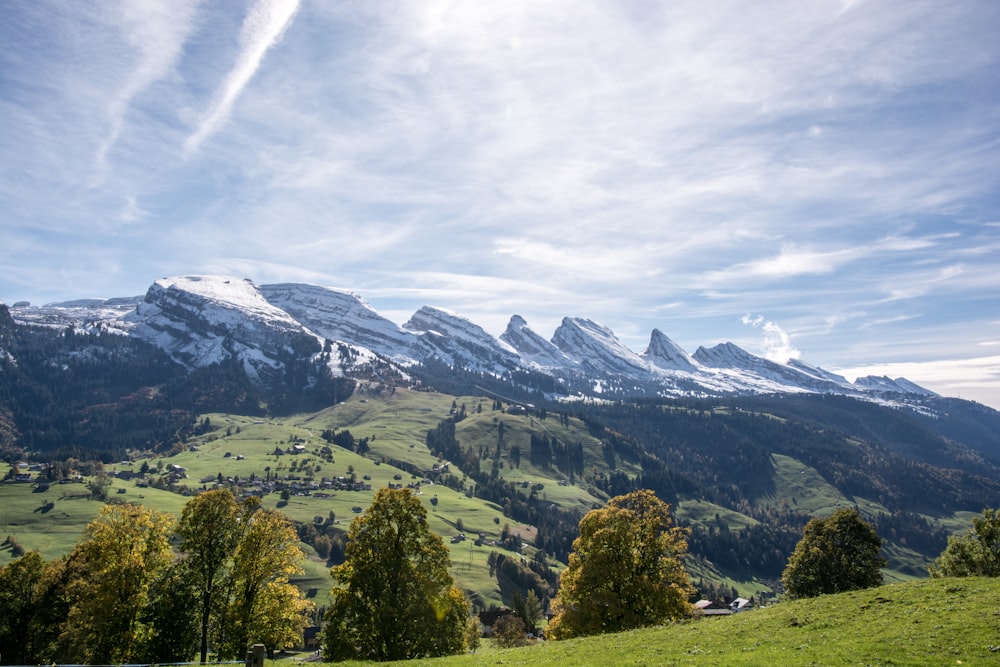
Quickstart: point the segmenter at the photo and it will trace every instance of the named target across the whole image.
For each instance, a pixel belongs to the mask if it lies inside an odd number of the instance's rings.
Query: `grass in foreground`
[[[786,603],[727,617],[687,622],[669,626],[560,642],[550,642],[520,649],[498,650],[486,649],[474,655],[394,663],[414,667],[460,667],[477,665],[593,665],[597,666],[736,665],[914,665],[1000,665],[1000,579],[970,578],[927,580],[888,585],[879,588]]]

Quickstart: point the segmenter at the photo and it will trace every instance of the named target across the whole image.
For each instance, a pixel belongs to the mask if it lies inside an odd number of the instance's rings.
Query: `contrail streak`
[[[230,114],[232,106],[260,65],[267,50],[280,40],[299,6],[299,0],[259,0],[250,10],[243,23],[240,38],[241,49],[234,66],[215,95],[213,101],[196,130],[183,144],[185,159],[195,152],[203,141],[217,130]]]

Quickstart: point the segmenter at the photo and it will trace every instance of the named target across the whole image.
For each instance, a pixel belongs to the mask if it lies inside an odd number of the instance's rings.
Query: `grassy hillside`
[[[513,444],[527,445],[530,431],[544,429],[566,440],[585,440],[588,451],[600,448],[578,420],[539,426],[536,418],[493,411],[490,400],[400,389],[392,393],[371,393],[361,390],[345,402],[320,412],[273,419],[217,413],[200,416],[211,426],[207,432],[188,440],[185,448],[172,455],[106,465],[107,473],[137,472],[144,462],[151,470],[144,480],[114,480],[108,494],[114,500],[145,504],[179,516],[187,496],[137,484],[179,465],[187,476],[177,483],[191,491],[211,487],[219,480],[294,476],[305,483],[328,477],[351,477],[371,485],[370,491],[334,491],[327,497],[294,494],[285,502],[277,492],[263,496],[263,506],[279,509],[298,523],[320,522],[333,513],[336,527],[346,531],[352,519],[371,503],[375,491],[390,484],[416,484],[425,478],[405,470],[408,465],[426,471],[441,461],[426,448],[425,434],[452,413],[453,405],[465,405],[469,417],[459,424],[458,437],[464,447],[496,447],[498,425],[502,419],[505,431],[501,476],[512,481],[543,485],[543,497],[555,504],[579,508],[581,512],[603,503],[607,496],[578,485],[560,486],[553,472],[534,468],[525,457],[518,469],[505,460]],[[452,572],[464,589],[485,606],[504,603],[497,580],[489,576],[488,555],[503,549],[492,544],[505,530],[524,539],[526,559],[536,555],[532,542],[536,527],[513,520],[496,504],[439,484],[421,484],[415,490],[428,512],[430,528],[442,536],[452,552]],[[85,483],[52,484],[42,492],[27,483],[0,483],[4,537],[11,534],[26,550],[38,550],[48,560],[70,551],[86,524],[97,515],[101,503],[91,500]],[[331,584],[327,566],[308,545],[302,545],[309,558],[303,565],[306,573],[293,581],[305,590],[313,589],[318,603],[323,604]],[[362,454],[329,444],[321,438],[323,430],[349,430],[356,439],[368,438],[369,450]],[[0,565],[10,561],[10,548],[0,549]],[[276,454],[296,445],[304,447],[301,454]],[[462,531],[471,538],[454,544],[449,539]],[[322,455],[323,446],[330,446],[332,457]],[[474,542],[481,533],[486,539],[481,545]],[[51,502],[51,510],[39,509]]]
[[[657,628],[502,650],[487,647],[472,655],[397,663],[413,667],[441,667],[565,665],[605,667],[691,665],[791,666],[806,665],[889,665],[923,667],[930,665],[1000,665],[1000,579],[969,578],[918,581],[782,604],[726,617],[709,618]]]
[[[595,480],[610,473],[608,452],[583,421],[575,417],[495,410],[492,399],[399,389],[391,391],[375,385],[360,387],[349,400],[316,413],[270,418],[214,413],[198,418],[208,428],[169,456],[146,458],[105,466],[108,473],[138,472],[143,463],[150,471],[145,480],[115,479],[109,491],[112,499],[146,504],[179,516],[186,496],[138,484],[178,466],[185,469],[187,477],[176,482],[180,490],[193,491],[237,479],[296,478],[303,484],[350,475],[371,485],[369,491],[338,490],[328,494],[295,494],[283,501],[278,493],[264,495],[263,506],[280,509],[296,522],[320,525],[335,516],[333,527],[345,531],[356,514],[369,505],[376,490],[389,484],[418,485],[425,477],[407,470],[425,471],[442,462],[426,447],[426,433],[458,411],[466,416],[455,425],[455,437],[463,450],[476,453],[481,473],[515,484],[517,493],[533,497],[540,506],[568,509],[579,515],[608,499]],[[431,529],[443,536],[452,553],[452,574],[481,605],[502,604],[508,595],[489,574],[488,557],[493,550],[530,560],[537,555],[534,541],[538,526],[513,519],[508,507],[471,495],[475,482],[453,466],[454,486],[420,484],[415,488],[428,512]],[[772,473],[752,486],[766,489],[747,502],[722,504],[703,497],[679,496],[674,509],[678,518],[693,525],[732,535],[763,529],[760,520],[770,514],[825,515],[842,506],[857,505],[867,515],[885,511],[877,501],[843,494],[814,467],[788,454],[770,454],[767,467]],[[26,550],[38,549],[47,560],[67,553],[101,505],[89,499],[86,484],[52,484],[44,492],[27,483],[0,483],[2,539],[12,534]],[[582,447],[581,474],[570,475],[552,465],[533,465],[529,451],[532,435]],[[715,581],[746,595],[767,589],[761,581],[743,572],[723,571],[695,553],[688,563],[694,580]],[[887,573],[890,582],[923,574],[928,557],[906,543],[905,535],[897,539],[883,535],[894,570]],[[302,544],[309,557],[296,583],[323,603],[331,582],[326,564],[308,545]],[[347,429],[356,440],[367,439],[369,449],[363,453],[331,445],[322,438],[323,431]],[[941,516],[924,515],[919,518],[953,533],[969,527],[968,511]],[[633,480],[644,471],[636,460],[620,452],[612,456],[617,474]],[[520,536],[524,546],[519,555],[494,544],[505,532]],[[768,577],[777,577],[786,554],[771,557],[777,563]],[[0,565],[10,561],[12,550],[0,547]],[[471,539],[454,543],[448,539],[462,532]],[[737,555],[744,547],[737,541],[729,541]],[[562,565],[548,556],[546,562],[557,570]],[[295,444],[303,448],[299,454],[286,454]],[[512,453],[519,448],[521,455],[517,463]]]

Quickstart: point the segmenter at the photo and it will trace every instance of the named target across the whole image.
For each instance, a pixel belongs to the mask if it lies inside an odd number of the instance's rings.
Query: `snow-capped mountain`
[[[775,391],[803,390],[824,393],[842,393],[856,389],[849,384],[845,379],[823,370],[797,361],[783,364],[753,355],[732,343],[723,343],[710,348],[700,347],[692,357],[703,366],[725,373],[737,372],[738,376],[753,378],[757,383],[757,391],[767,391],[767,386],[773,386]]]
[[[450,365],[455,365],[470,369],[498,373],[514,369],[521,365],[520,357],[510,345],[492,336],[479,326],[456,314],[439,308],[424,306],[417,311],[402,327],[414,333],[420,338],[415,350],[418,357],[415,361],[420,361],[429,357],[436,357]]]
[[[892,379],[886,376],[864,376],[856,379],[854,385],[859,388],[868,391],[904,394],[911,394],[929,396],[935,396],[936,394],[904,378],[900,378]]]
[[[626,347],[609,328],[585,318],[565,317],[554,333],[552,340],[553,344],[581,368],[595,373],[626,376],[635,375],[645,380],[649,373],[649,367],[641,357]]]
[[[268,302],[254,284],[247,280],[210,276],[186,276],[155,281],[148,291],[143,302],[122,319],[134,325],[133,334],[150,342],[167,352],[174,360],[191,367],[205,367],[232,357],[241,361],[251,380],[261,380],[262,376],[280,372],[285,361],[292,358],[317,354],[322,347],[317,337],[289,314]]]
[[[239,360],[252,381],[267,382],[297,362],[325,359],[336,375],[351,375],[361,364],[376,360],[396,366],[403,373],[433,359],[446,365],[501,377],[520,370],[551,376],[568,394],[629,396],[634,395],[693,396],[800,392],[846,394],[876,399],[909,395],[917,398],[935,395],[905,379],[861,378],[853,384],[840,376],[795,359],[783,364],[758,357],[729,342],[701,349],[690,355],[659,330],[653,330],[648,347],[640,354],[631,351],[608,327],[584,318],[565,317],[549,341],[532,330],[523,318],[515,314],[499,339],[459,314],[428,306],[422,307],[401,327],[384,317],[358,295],[345,290],[306,284],[257,285],[246,279],[215,276],[186,276],[156,280],[143,298],[71,301],[39,307],[17,304],[9,310],[16,322],[114,332],[141,338],[164,350],[176,361],[193,369],[228,360]],[[338,345],[339,361],[321,353]]]
[[[646,349],[641,355],[647,362],[667,371],[684,371],[690,373],[696,372],[697,368],[690,356],[678,345],[658,329],[654,329],[651,334],[650,342]]]
[[[510,345],[520,356],[523,361],[542,369],[558,369],[575,368],[579,364],[561,350],[553,343],[532,330],[520,315],[513,315],[500,339]]]
[[[308,284],[275,284],[259,286],[259,291],[271,305],[281,309],[317,335],[330,340],[351,343],[367,349],[393,361],[410,362],[409,350],[416,343],[417,337],[384,317],[358,295],[352,292]]]

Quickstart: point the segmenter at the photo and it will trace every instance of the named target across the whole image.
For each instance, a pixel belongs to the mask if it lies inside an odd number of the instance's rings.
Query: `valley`
[[[632,443],[592,421],[602,408],[575,406],[576,414],[530,409],[483,396],[463,396],[361,383],[347,400],[317,412],[271,417],[207,412],[196,419],[198,433],[161,454],[137,451],[131,459],[103,464],[109,502],[139,502],[178,515],[189,494],[223,485],[239,493],[260,494],[266,507],[279,509],[296,523],[308,559],[295,583],[322,606],[331,583],[328,571],[329,552],[317,553],[317,536],[341,536],[354,516],[368,506],[376,490],[389,485],[411,486],[428,511],[431,529],[443,537],[452,554],[452,574],[478,607],[506,604],[512,592],[532,582],[551,594],[553,581],[527,575],[524,581],[504,580],[490,564],[491,554],[543,566],[554,574],[562,569],[578,518],[617,492],[615,485],[655,481],[648,453],[631,452]],[[748,484],[744,494],[735,496],[727,483],[700,488],[677,467],[675,491],[659,491],[673,502],[676,519],[693,529],[688,566],[694,581],[747,595],[768,593],[788,554],[806,517],[826,515],[842,506],[855,505],[869,518],[892,516],[892,510],[873,498],[846,495],[809,464],[791,455],[768,452],[765,474],[735,481]],[[74,483],[42,482],[38,471],[30,482],[0,483],[4,533],[26,550],[39,550],[47,560],[67,553],[100,506],[87,487],[93,476]],[[908,546],[906,536],[883,535],[890,564],[886,580],[897,581],[924,575],[926,565],[938,552]],[[965,529],[974,509],[916,515],[933,537]],[[542,436],[554,442],[578,445],[581,459],[558,467],[554,456],[544,465],[530,451]],[[469,455],[466,462],[448,459],[428,448],[428,434],[444,423],[452,423],[459,450]],[[757,563],[742,563],[731,551],[742,546],[744,553],[775,552]],[[732,454],[741,456],[756,447],[750,440]],[[13,551],[5,545],[0,563],[9,562]],[[725,419],[733,411],[720,407],[716,419]],[[336,445],[349,434],[353,447]],[[688,409],[676,408],[669,413],[689,415]]]

